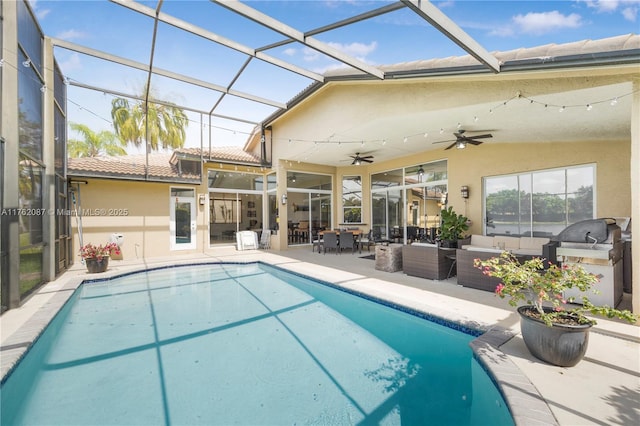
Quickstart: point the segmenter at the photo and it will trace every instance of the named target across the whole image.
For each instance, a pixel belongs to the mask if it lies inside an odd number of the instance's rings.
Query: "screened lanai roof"
[[[56,57],[69,83],[68,120],[106,129],[110,127],[111,100],[118,96],[177,104],[187,112],[190,121],[186,147],[241,146],[260,123],[280,115],[319,85],[339,79],[364,79],[382,81],[416,75],[469,73],[500,74],[508,63],[542,57],[555,49],[548,46],[542,48],[504,49],[504,41],[482,46],[475,38],[483,30],[466,23],[465,9],[473,2],[457,2],[455,11],[444,2],[434,3],[414,0],[384,1],[156,1],[111,0],[105,1],[38,2],[35,14],[41,13],[49,4],[52,11],[39,19],[46,35],[52,38]],[[431,131],[415,123],[403,121],[364,126],[346,137],[370,141],[400,139],[405,135]],[[637,36],[631,35],[624,41],[594,43],[606,51],[623,50],[638,57]],[[587,54],[587,41],[560,51],[566,56]],[[496,102],[492,99],[484,103],[476,102],[467,106],[469,113],[490,108]],[[576,96],[581,101],[600,100],[602,93],[585,93],[581,88]],[[382,129],[397,128],[399,134],[380,137]],[[329,128],[317,139],[325,140],[338,131]],[[402,150],[389,150],[389,156],[404,155]],[[630,84],[614,93],[629,93]],[[566,41],[561,34],[557,34],[558,42]],[[555,100],[547,97],[545,101],[555,105]],[[354,40],[349,45],[338,40]],[[499,52],[508,52],[506,60]]]

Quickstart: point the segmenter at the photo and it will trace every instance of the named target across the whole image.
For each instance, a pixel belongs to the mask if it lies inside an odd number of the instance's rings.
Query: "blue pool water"
[[[468,344],[474,336],[365,299],[262,263],[200,265],[162,269],[82,285],[1,387],[1,424],[58,425],[133,425],[192,424],[215,425],[380,424],[385,425],[466,424],[514,424],[505,403],[488,375],[474,358]]]

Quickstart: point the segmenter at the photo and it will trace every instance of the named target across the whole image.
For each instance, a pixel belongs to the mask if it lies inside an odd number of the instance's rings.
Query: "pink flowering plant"
[[[96,245],[89,243],[81,247],[80,252],[80,256],[84,259],[96,259],[100,261],[105,257],[109,257],[112,251],[116,254],[120,254],[119,248],[117,244],[113,243],[108,243],[104,245]]]
[[[598,276],[588,272],[579,265],[571,266],[563,263],[562,268],[555,264],[550,264],[548,268],[544,269],[544,259],[537,257],[521,262],[511,253],[505,251],[498,257],[493,257],[484,261],[474,259],[474,266],[482,270],[483,274],[501,279],[494,292],[501,298],[509,298],[508,303],[512,306],[518,306],[520,301],[533,306],[531,316],[541,319],[548,327],[554,323],[595,324],[594,320],[586,316],[587,312],[609,318],[619,318],[632,323],[636,322],[638,318],[628,310],[618,310],[608,306],[597,306],[590,302],[588,296],[582,295],[581,306],[576,305],[568,306],[574,302],[574,297],[566,298],[565,291],[571,289],[576,289],[582,292],[598,292],[592,287],[599,282]]]

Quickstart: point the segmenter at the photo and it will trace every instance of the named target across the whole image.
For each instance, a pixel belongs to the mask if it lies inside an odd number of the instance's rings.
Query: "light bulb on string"
[[[616,106],[618,102],[618,98],[617,97],[613,99],[612,99],[610,103],[611,106]]]
[[[586,109],[587,111],[591,111],[593,108],[594,107],[590,104],[587,104]]]

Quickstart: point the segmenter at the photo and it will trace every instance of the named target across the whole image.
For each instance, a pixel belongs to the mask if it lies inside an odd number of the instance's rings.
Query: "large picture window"
[[[485,235],[545,236],[549,237],[557,234],[570,224],[583,220],[594,218],[594,204],[595,165],[582,166],[484,178]]]
[[[360,176],[344,176],[342,182],[342,194],[343,216],[343,223],[362,223],[362,182]]]

